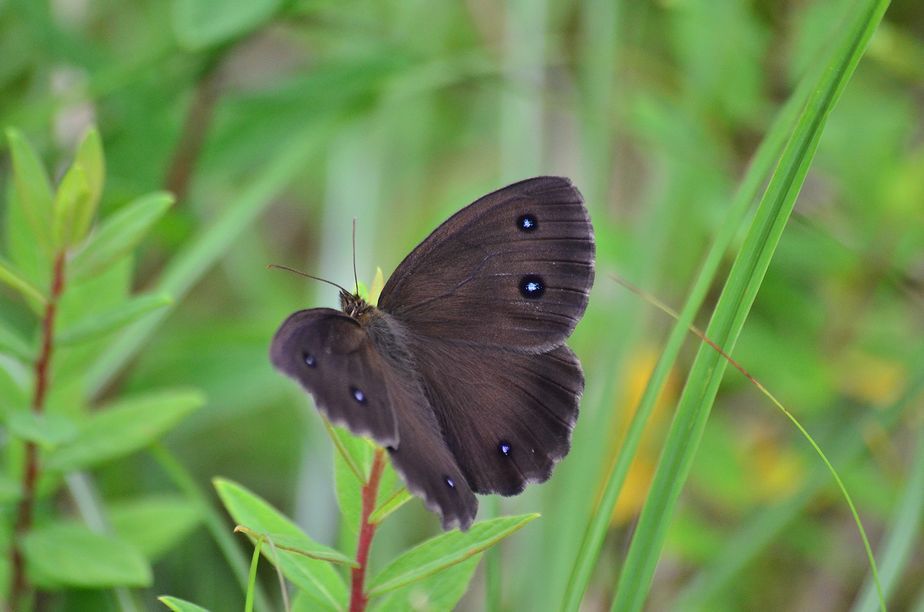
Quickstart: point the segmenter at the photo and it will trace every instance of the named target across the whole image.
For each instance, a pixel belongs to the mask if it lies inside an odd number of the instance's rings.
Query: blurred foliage
[[[241,483],[287,515],[319,543],[349,551],[354,525],[339,524],[332,448],[309,398],[271,369],[266,352],[275,327],[295,308],[335,304],[329,288],[264,268],[270,261],[292,265],[347,285],[352,282],[350,226],[356,216],[359,277],[370,283],[377,265],[388,273],[438,222],[483,193],[531,174],[571,176],[587,197],[598,241],[598,278],[588,311],[571,342],[584,364],[588,385],[571,453],[547,483],[498,504],[503,515],[540,512],[542,517],[504,542],[498,565],[503,609],[556,609],[588,518],[671,321],[611,280],[614,271],[676,306],[682,304],[749,160],[785,100],[840,29],[850,0],[794,1],[677,0],[657,2],[388,2],[159,0],[0,1],[0,126],[18,128],[0,159],[2,250],[0,273],[0,403],[5,461],[0,483],[6,549],[15,517],[23,439],[57,448],[84,479],[49,482],[37,509],[47,527],[30,534],[26,551],[90,537],[80,490],[120,536],[95,536],[95,546],[153,564],[150,585],[127,593],[94,588],[52,588],[39,601],[55,609],[146,609],[163,592],[219,610],[240,609],[244,596],[211,521],[190,510],[220,503],[208,482],[217,475]],[[924,606],[920,495],[915,495],[924,442],[921,400],[924,275],[924,6],[908,1],[893,4],[826,127],[817,156],[733,355],[807,425],[842,473],[876,548],[897,539],[909,548],[896,558],[890,602],[897,610]],[[749,382],[732,370],[725,378],[670,530],[647,605],[721,608],[867,609],[866,561],[846,507],[805,441]],[[107,224],[146,222],[127,210],[166,189],[178,203],[150,217],[150,233],[99,250],[122,256],[102,273],[90,251],[82,256],[86,278],[63,295],[60,333],[71,330],[75,344],[56,353],[47,424],[15,416],[28,405],[41,306],[24,286],[47,292],[51,262],[24,225],[22,198],[91,216],[98,200],[96,238]],[[635,460],[583,606],[591,610],[608,607],[637,515],[698,342],[690,337]],[[201,390],[208,401],[190,414],[160,415],[163,449],[107,457],[65,451],[80,440],[117,450],[123,434],[94,443],[126,411],[182,386]],[[380,571],[400,553],[438,531],[438,521],[414,499],[396,511],[377,535],[371,561]],[[105,160],[105,188],[99,191],[93,162],[70,163],[93,156],[89,125],[96,123]],[[40,223],[32,226],[43,242],[73,245],[81,238]],[[484,607],[484,575],[479,570],[461,608]],[[280,601],[275,575],[264,567],[257,578],[274,606]],[[722,285],[718,281],[697,322],[704,327]],[[33,142],[38,156],[24,163],[16,142]],[[236,552],[246,559],[252,550],[239,541]]]

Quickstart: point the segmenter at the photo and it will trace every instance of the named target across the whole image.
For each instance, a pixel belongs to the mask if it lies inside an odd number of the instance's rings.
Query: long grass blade
[[[686,610],[707,608],[710,601],[733,581],[739,573],[783,532],[830,481],[825,468],[820,465],[807,480],[800,490],[788,498],[760,512],[735,533],[715,555],[715,561],[709,565],[682,591],[677,600],[677,607]],[[868,418],[856,426],[852,425],[831,440],[828,446],[834,449],[833,462],[837,464],[847,464],[859,457],[866,448],[866,442],[861,432],[872,430],[889,431],[895,427],[903,415],[924,390],[924,365],[919,355],[914,374],[901,396],[888,406],[872,411]]]
[[[693,321],[707,294],[727,250],[732,243],[760,188],[764,184],[790,133],[800,110],[808,97],[813,82],[807,77],[782,108],[759,146],[737,191],[716,237],[705,258],[685,304],[647,383],[622,445],[606,477],[603,493],[584,534],[582,544],[573,567],[563,603],[563,610],[577,610],[588,585],[621,490],[658,396],[677,357]]]
[[[845,32],[845,39],[839,44],[832,62],[828,63],[817,86],[813,90],[769,182],[754,220],[730,274],[706,333],[729,354],[733,349],[752,305],[808,170],[827,118],[853,72],[888,4],[885,0],[861,4],[858,17]],[[613,605],[613,610],[639,610],[644,604],[673,511],[687,476],[726,365],[723,359],[707,345],[699,350],[681,397],[675,418],[671,426],[650,491],[629,549],[627,560],[619,579]]]
[[[924,516],[924,428],[919,424],[917,445],[901,499],[897,505],[895,516],[889,531],[885,536],[880,556],[882,561],[880,578],[884,595],[886,599],[893,593],[912,555],[921,530],[922,520]],[[877,604],[877,593],[875,581],[871,574],[867,579],[852,609],[855,612],[874,610]]]

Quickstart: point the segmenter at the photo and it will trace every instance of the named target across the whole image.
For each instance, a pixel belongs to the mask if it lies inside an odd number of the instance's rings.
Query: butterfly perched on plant
[[[467,530],[477,514],[477,494],[518,495],[528,483],[548,480],[555,463],[567,454],[584,384],[580,361],[564,343],[584,313],[594,278],[595,249],[592,224],[580,193],[567,178],[537,176],[483,196],[445,221],[406,257],[384,285],[376,306],[341,288],[340,309],[316,308],[293,313],[280,327],[271,343],[271,363],[301,383],[327,418],[387,448],[393,464],[410,490],[441,516],[444,530],[456,525]]]

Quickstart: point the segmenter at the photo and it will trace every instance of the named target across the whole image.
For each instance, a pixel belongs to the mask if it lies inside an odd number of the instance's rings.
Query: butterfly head
[[[340,300],[341,310],[349,316],[363,323],[373,314],[375,308],[357,294],[352,294],[346,291],[341,290],[340,295]]]

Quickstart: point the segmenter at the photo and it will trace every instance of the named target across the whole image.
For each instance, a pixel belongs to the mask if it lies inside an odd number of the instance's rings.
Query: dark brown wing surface
[[[384,447],[398,443],[398,429],[393,409],[389,401],[383,362],[367,334],[355,320],[337,310],[319,308],[296,312],[287,319],[278,330],[272,342],[270,354],[272,363],[279,369],[299,382],[314,398],[318,409],[334,423],[346,426],[355,433],[369,436]]]
[[[591,223],[580,192],[566,178],[540,177],[517,183],[482,197],[447,220],[405,258],[383,288],[378,307],[402,321],[416,334],[444,340],[458,340],[533,353],[545,352],[563,343],[584,313],[594,276],[594,243]]]

